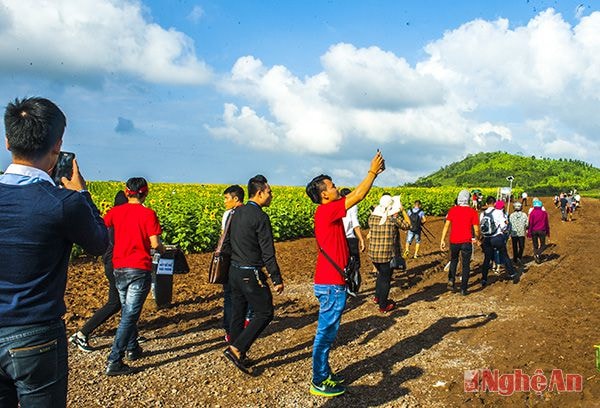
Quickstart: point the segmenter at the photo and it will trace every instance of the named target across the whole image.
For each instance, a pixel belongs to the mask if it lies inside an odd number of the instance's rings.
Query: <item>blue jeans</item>
[[[331,373],[331,369],[329,363],[329,353],[332,345],[337,335],[346,301],[346,289],[344,285],[332,285],[314,284],[314,292],[320,304],[317,329],[313,346],[313,383],[318,384],[327,379]]]
[[[421,243],[421,236],[420,232],[418,233],[408,230],[407,232],[407,236],[406,245],[407,247],[412,243],[413,239],[419,244]]]
[[[66,330],[62,319],[45,323],[20,326],[0,327],[0,407],[17,407],[19,402],[21,407],[66,407],[68,371]]]
[[[108,358],[109,363],[122,360],[126,350],[134,350],[139,346],[137,340],[137,323],[141,313],[143,305],[149,292],[151,284],[151,275],[150,271],[132,268],[121,268],[114,271],[115,279],[115,283],[118,290],[121,303],[121,319],[118,327],[115,336],[110,354]]]

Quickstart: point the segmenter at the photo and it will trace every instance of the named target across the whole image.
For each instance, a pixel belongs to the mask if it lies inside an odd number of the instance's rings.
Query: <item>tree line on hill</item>
[[[439,170],[412,183],[407,183],[406,186],[419,187],[432,187],[452,185],[459,186],[482,187],[500,187],[509,185],[508,176],[514,177],[513,186],[514,191],[526,191],[531,194],[546,195],[553,195],[560,191],[568,191],[574,189],[585,191],[600,189],[600,169],[580,160],[572,159],[560,159],[540,158],[511,154],[504,152],[487,152],[467,155],[465,159],[443,167]]]

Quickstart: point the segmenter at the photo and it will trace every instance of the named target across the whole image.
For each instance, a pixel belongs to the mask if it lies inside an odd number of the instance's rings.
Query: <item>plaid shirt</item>
[[[395,256],[394,244],[399,241],[399,229],[401,222],[401,218],[393,216],[389,216],[383,225],[379,225],[381,217],[376,215],[370,215],[368,221],[370,237],[368,251],[373,263],[384,263],[388,262]]]

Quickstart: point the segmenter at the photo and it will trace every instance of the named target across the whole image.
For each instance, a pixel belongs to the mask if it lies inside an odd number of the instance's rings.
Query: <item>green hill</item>
[[[445,186],[492,187],[509,186],[506,176],[514,176],[513,187],[516,191],[525,190],[534,194],[554,194],[559,191],[567,191],[575,188],[581,191],[588,191],[600,189],[600,169],[582,161],[570,159],[556,159],[529,157],[499,152],[471,154],[461,161],[453,163],[428,176],[420,178],[408,186],[426,187]]]

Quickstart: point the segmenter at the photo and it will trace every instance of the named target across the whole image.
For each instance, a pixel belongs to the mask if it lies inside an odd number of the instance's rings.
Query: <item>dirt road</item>
[[[147,301],[141,320],[141,332],[151,340],[143,345],[147,355],[133,364],[138,373],[129,376],[109,378],[103,374],[117,319],[100,328],[91,342],[98,350],[88,354],[70,347],[69,407],[227,407],[231,406],[290,407],[434,407],[465,406],[507,407],[518,406],[600,406],[600,372],[595,370],[593,344],[600,344],[600,253],[596,240],[600,233],[600,200],[587,200],[572,222],[564,223],[549,199],[543,200],[551,218],[551,244],[544,263],[536,265],[531,256],[531,240],[526,241],[526,271],[517,285],[491,273],[490,285],[482,290],[479,284],[482,255],[478,250],[472,263],[471,294],[465,297],[446,291],[446,273],[442,270],[448,255],[438,250],[443,219],[432,218],[427,226],[434,235],[433,242],[423,241],[421,258],[408,260],[408,272],[395,272],[391,296],[400,306],[393,312],[384,316],[370,300],[375,286],[368,257],[362,259],[364,283],[360,298],[349,300],[331,359],[333,369],[348,378],[348,393],[331,401],[308,394],[311,371],[311,349],[318,309],[311,282],[316,254],[313,238],[277,244],[277,255],[286,284],[285,294],[275,297],[277,316],[251,350],[250,357],[258,361],[252,378],[239,372],[223,358],[222,299],[221,287],[205,283],[209,254],[189,255],[190,274],[175,276],[173,307],[157,311],[151,298]],[[532,377],[540,369],[549,381],[554,368],[583,376],[581,392],[515,392],[510,396],[502,396],[497,392],[464,392],[464,370],[497,369],[499,374],[510,374],[518,370]],[[65,320],[70,334],[107,298],[101,262],[84,261],[70,267]]]

